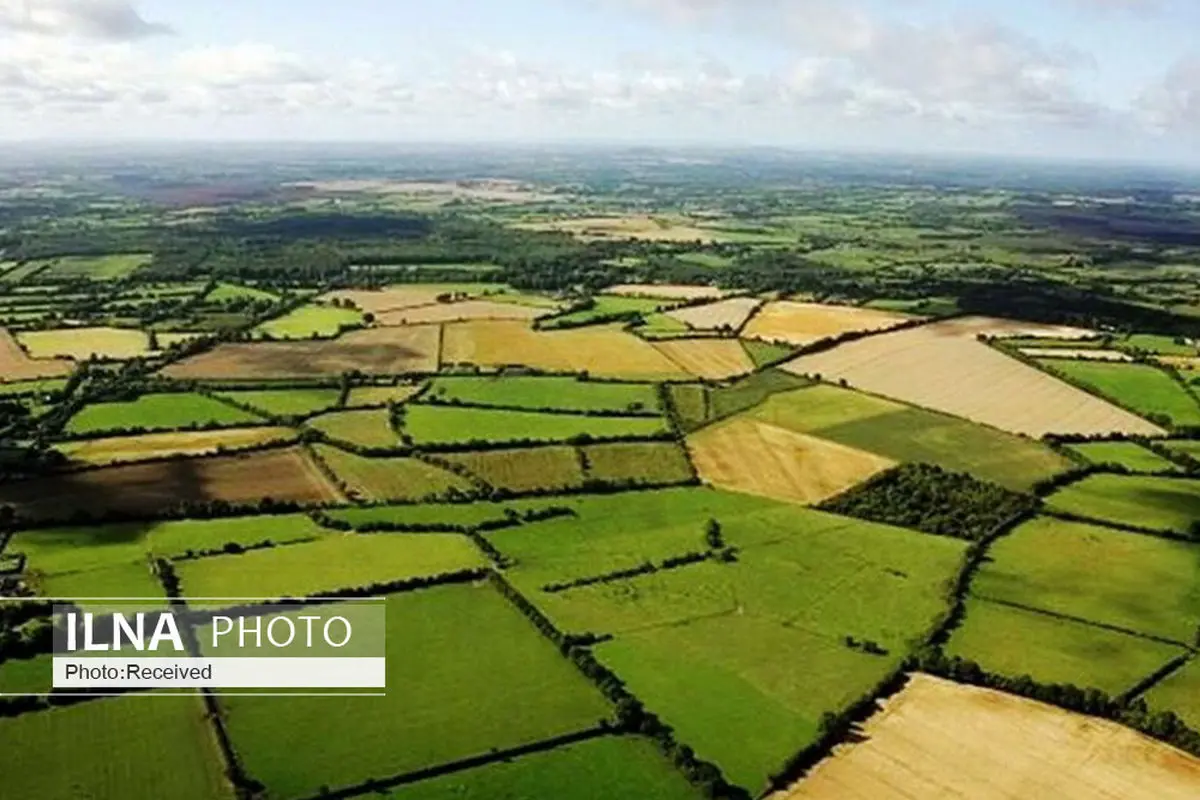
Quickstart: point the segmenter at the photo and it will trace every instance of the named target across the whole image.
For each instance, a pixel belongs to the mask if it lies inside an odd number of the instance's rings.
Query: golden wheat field
[[[38,359],[69,358],[81,361],[87,360],[93,356],[103,359],[124,360],[144,356],[151,353],[148,334],[143,330],[105,327],[89,327],[25,332],[18,334],[18,339],[32,357]]]
[[[890,312],[863,308],[791,301],[779,301],[766,304],[751,320],[743,333],[746,337],[798,345],[803,345],[849,332],[883,330],[904,322],[912,318]]]
[[[376,322],[385,326],[397,325],[481,320],[507,320],[530,321],[553,313],[553,309],[482,300],[468,300],[452,303],[438,303],[377,313]]]
[[[782,500],[804,503],[817,503],[834,496],[895,465],[887,458],[743,417],[702,430],[688,438],[688,448],[700,476],[705,482],[720,488]]]
[[[992,328],[990,320],[975,318],[931,325],[872,336],[790,361],[783,368],[796,374],[820,375],[827,380],[844,380],[852,387],[938,410],[1007,431],[1037,437],[1050,433],[1100,434],[1117,432],[1156,435],[1164,431],[1147,421],[974,340],[974,331]]]
[[[679,339],[657,342],[652,345],[661,353],[688,372],[698,377],[719,380],[747,374],[754,370],[754,366],[745,349],[738,340],[709,338],[707,339]]]
[[[697,330],[710,330],[722,328],[737,330],[741,328],[753,312],[762,304],[762,300],[750,297],[737,297],[701,306],[697,306],[666,312],[668,316]]]
[[[117,463],[129,463],[179,455],[194,456],[207,455],[259,446],[269,443],[280,443],[297,439],[297,433],[292,429],[281,427],[261,427],[204,431],[170,432],[70,441],[55,446],[72,464],[93,466]]]
[[[67,375],[76,367],[73,362],[63,359],[31,359],[6,329],[0,328],[0,383],[43,378],[53,378]]]
[[[842,746],[792,789],[771,796],[771,800],[912,800],[916,798],[967,798],[975,800],[1194,800],[1200,781],[1200,760],[1110,721],[1089,717],[989,689],[966,686],[919,674],[863,727],[863,741]]]

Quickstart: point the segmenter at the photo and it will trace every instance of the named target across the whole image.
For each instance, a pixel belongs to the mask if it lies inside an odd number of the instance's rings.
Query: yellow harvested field
[[[782,367],[796,374],[820,375],[827,380],[845,380],[849,386],[986,424],[1000,429],[1037,438],[1049,433],[1100,434],[1119,432],[1159,436],[1164,432],[1154,424],[976,341],[972,332],[988,325],[987,319],[974,323],[969,319],[933,324],[864,338],[824,352],[799,357]]]
[[[291,442],[297,438],[297,433],[292,429],[281,427],[262,427],[256,428],[185,432],[170,432],[84,440],[67,442],[54,446],[74,465],[102,465],[142,461],[177,455],[197,456],[236,451],[265,444]]]
[[[702,330],[709,330],[727,327],[733,330],[740,329],[753,312],[762,304],[762,300],[749,297],[738,297],[705,305],[692,307],[666,312],[668,316],[695,329]]]
[[[165,376],[180,379],[264,379],[337,375],[356,369],[369,374],[395,374],[435,372],[438,366],[439,325],[388,327],[354,331],[332,340],[310,341],[235,343],[222,344],[212,350],[170,365],[162,371]]]
[[[1173,367],[1178,370],[1188,372],[1193,371],[1200,367],[1200,358],[1191,356],[1157,356],[1155,360]]]
[[[1110,721],[1089,717],[1023,698],[918,674],[913,676],[908,686],[865,724],[861,742],[841,746],[792,789],[772,795],[770,800],[911,800],[915,798],[969,798],[973,800],[1189,800],[1200,796],[1200,760]]]
[[[652,346],[686,371],[698,377],[719,380],[747,374],[754,371],[754,365],[744,348],[738,340],[728,339],[706,338],[708,339],[678,339],[656,342]]]
[[[553,309],[482,300],[467,300],[453,303],[441,303],[389,311],[377,314],[376,319],[377,323],[384,326],[480,320],[507,320],[530,321],[554,313]]]
[[[791,301],[780,301],[767,304],[754,316],[743,333],[745,337],[798,345],[803,345],[848,332],[886,330],[912,318],[882,310]]]
[[[890,459],[743,417],[701,431],[687,439],[688,448],[701,479],[719,488],[799,503],[818,503],[840,493],[897,464]]]
[[[608,294],[633,297],[680,300],[717,299],[725,296],[728,292],[717,287],[709,286],[670,284],[619,284],[605,289],[603,294]]]
[[[70,358],[81,361],[90,359],[93,355],[102,359],[125,360],[150,354],[148,333],[140,330],[105,327],[69,328],[18,333],[18,338],[32,357],[39,359],[60,358]]]
[[[327,293],[318,298],[318,302],[349,301],[360,310],[378,315],[385,312],[401,309],[439,304],[438,297],[453,293],[461,293],[465,287],[459,285],[411,284],[371,290],[340,290]],[[467,292],[472,297],[483,293],[484,289]]]
[[[1068,339],[1083,339],[1097,336],[1097,331],[1089,329],[1067,326],[990,317],[968,316],[936,323],[940,328],[973,337],[979,334],[996,337],[1022,337]]]
[[[611,377],[627,376],[672,378],[691,377],[688,373],[648,343],[615,325],[597,326],[555,331],[535,331],[523,323],[508,321],[477,321],[446,325],[444,330],[442,364],[473,364],[486,367],[523,366],[557,372],[588,372],[596,376]]]
[[[1020,349],[1021,354],[1037,358],[1057,358],[1078,359],[1102,361],[1133,361],[1132,357],[1125,353],[1116,350],[1096,349],[1077,349],[1050,347],[1051,348],[1026,347]]]
[[[45,378],[61,377],[69,374],[76,367],[72,361],[60,359],[40,359],[30,358],[15,339],[6,329],[0,328],[0,383]]]
[[[629,239],[649,241],[694,242],[710,243],[718,240],[719,232],[713,230],[696,227],[687,221],[676,218],[642,215],[630,215],[615,217],[600,216],[531,223],[522,223],[513,227],[529,230],[565,232],[584,240]]]

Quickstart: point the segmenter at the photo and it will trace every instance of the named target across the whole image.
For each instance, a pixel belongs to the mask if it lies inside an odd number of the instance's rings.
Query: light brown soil
[[[789,301],[781,301],[768,304],[752,319],[744,332],[745,337],[798,345],[803,345],[847,332],[883,330],[912,318],[890,312],[871,309]]]
[[[6,329],[0,328],[0,382],[13,382],[34,379],[61,377],[69,374],[76,366],[73,362],[63,359],[32,359],[23,351],[15,339]]]
[[[691,307],[667,312],[667,315],[693,328],[700,330],[710,330],[725,327],[736,330],[742,326],[750,315],[763,301],[756,298],[740,297],[721,301],[707,305]]]
[[[893,461],[883,457],[746,418],[736,419],[704,430],[688,438],[688,447],[700,476],[704,481],[720,488],[799,503],[817,503],[834,496],[895,465]]]
[[[619,284],[603,290],[605,294],[639,297],[685,300],[693,300],[706,298],[713,299],[718,299],[725,295],[725,291],[717,287],[707,286],[669,284]]]
[[[754,370],[754,364],[738,340],[710,338],[708,339],[680,339],[663,341],[654,343],[654,347],[684,369],[698,377],[718,380],[748,374]]]
[[[974,800],[1189,800],[1200,797],[1200,760],[1121,726],[991,690],[959,685],[925,675],[914,675],[909,685],[866,724],[864,742],[841,747],[792,789],[772,796],[772,800],[901,800],[955,798]]]
[[[377,323],[384,326],[443,322],[453,322],[477,320],[507,320],[530,321],[553,313],[553,309],[542,308],[483,300],[468,300],[454,303],[439,303],[384,312],[377,315]]]

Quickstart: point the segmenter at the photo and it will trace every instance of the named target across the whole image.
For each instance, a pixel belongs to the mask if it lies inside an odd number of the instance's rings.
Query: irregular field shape
[[[17,341],[6,329],[0,328],[0,383],[14,382],[44,378],[53,378],[70,374],[76,366],[72,361],[61,359],[31,359],[20,346]]]
[[[218,800],[235,796],[223,774],[221,755],[198,697],[121,697],[96,700],[65,708],[54,708],[0,721],[0,739],[5,742],[0,761],[4,766],[6,792],[11,796],[44,800],[149,800],[166,796],[180,800]],[[102,748],[87,748],[88,743],[105,742]]]
[[[719,380],[735,377],[752,372],[756,367],[739,341],[732,339],[674,339],[653,344],[657,349],[686,371],[698,377]]]
[[[267,785],[272,797],[289,798],[314,795],[321,785],[344,788],[372,777],[391,776],[591,728],[611,714],[607,702],[533,626],[491,587],[455,585],[393,595],[387,599],[387,697],[292,698],[283,707],[276,699],[223,695],[231,737],[249,772]]]
[[[447,444],[477,440],[492,442],[543,441],[564,441],[583,435],[599,438],[654,436],[667,430],[665,420],[655,417],[606,417],[433,405],[414,404],[406,407],[401,431],[413,440],[416,445]]]
[[[421,386],[404,384],[392,386],[370,386],[356,387],[351,389],[346,405],[351,408],[369,406],[376,406],[404,402],[420,391]]]
[[[94,356],[102,359],[125,360],[150,354],[148,333],[139,330],[105,327],[92,327],[23,332],[17,336],[31,356],[38,359],[69,358],[84,362]]]
[[[0,485],[0,504],[12,504],[24,517],[64,519],[79,510],[98,515],[110,510],[136,514],[159,513],[185,502],[220,500],[235,504],[255,504],[266,498],[312,504],[340,501],[340,495],[298,447],[252,453],[121,466],[76,472]]]
[[[252,333],[260,335],[264,334],[276,339],[308,339],[314,337],[329,337],[337,335],[343,326],[359,325],[363,320],[362,313],[356,310],[322,305],[306,304],[292,310],[282,316],[264,322],[255,327]]]
[[[94,466],[152,460],[170,456],[202,456],[278,443],[289,443],[297,438],[296,431],[282,427],[263,427],[207,431],[152,433],[140,435],[70,441],[55,445],[54,449],[66,456],[70,463]]]
[[[687,454],[677,443],[671,442],[626,443],[611,443],[585,446],[580,448],[587,462],[586,477],[591,480],[619,483],[628,482],[650,484],[682,483],[692,480],[694,476]]]
[[[497,291],[503,288],[501,284],[414,284],[406,286],[398,286],[375,290],[339,290],[322,296],[319,300],[325,302],[336,300],[350,300],[355,306],[363,311],[378,314],[400,309],[439,304],[439,296],[451,293],[465,293],[471,296],[483,295],[490,291]]]
[[[181,593],[188,597],[227,597],[271,599],[307,596],[335,590],[441,574],[484,566],[484,559],[468,538],[458,534],[343,534],[326,537],[318,541],[250,551],[240,555],[225,555],[178,563],[175,568],[182,585]]]
[[[971,587],[978,597],[1015,603],[1184,643],[1193,642],[1200,613],[1200,595],[1195,586],[1197,550],[1195,545],[1042,516],[1019,526],[992,546],[990,560],[982,566]]]
[[[1171,710],[1183,719],[1185,723],[1194,729],[1200,729],[1200,665],[1194,658],[1150,689],[1144,696],[1147,703],[1152,710]]]
[[[68,433],[83,434],[140,427],[149,430],[162,430],[209,425],[255,425],[263,421],[260,417],[201,394],[193,393],[163,393],[143,395],[131,401],[96,403],[84,407],[69,420],[66,427]]]
[[[1052,347],[1023,347],[1018,350],[1024,355],[1035,358],[1060,359],[1076,359],[1100,361],[1127,362],[1132,361],[1132,357],[1120,351],[1105,349],[1075,349]]]
[[[400,787],[385,796],[394,800],[497,800],[501,798],[529,798],[558,797],[573,800],[612,800],[616,798],[637,798],[641,800],[696,800],[699,796],[683,775],[671,765],[649,740],[641,737],[607,736],[597,739],[559,747],[549,752],[537,753]]]
[[[1053,377],[1005,355],[963,333],[960,326],[948,327],[949,323],[936,323],[913,329],[883,334],[841,345],[831,350],[798,358],[782,368],[797,374],[820,374],[829,380],[846,380],[851,386],[955,415],[1015,433],[1038,437],[1048,433],[1098,434],[1120,432],[1154,435],[1163,433],[1157,426]]]
[[[387,448],[399,446],[399,437],[392,428],[390,411],[385,408],[364,410],[331,412],[314,417],[304,422],[305,426],[321,432],[334,440],[368,448]]]
[[[714,286],[669,284],[618,284],[604,290],[604,294],[683,300],[708,299],[718,299],[728,292]]]
[[[816,503],[834,496],[895,465],[894,461],[877,455],[756,421],[750,418],[736,418],[728,422],[705,429],[689,438],[688,445],[701,479],[720,488],[800,503]]]
[[[960,656],[976,662],[986,671],[1013,677],[1027,674],[1041,684],[1071,684],[1082,687],[1101,689],[1113,697],[1122,694],[1186,651],[1179,647],[1099,627],[974,598],[968,598],[966,618],[954,632],[946,648],[947,655]]]
[[[213,393],[218,397],[224,398],[271,415],[303,417],[336,406],[340,398],[341,390],[334,388],[256,390],[222,391]]]
[[[863,308],[788,301],[780,301],[767,304],[757,313],[743,332],[746,337],[802,345],[849,332],[883,330],[904,322],[912,318],[900,314]]]
[[[1179,454],[1187,455],[1200,460],[1200,440],[1169,440],[1162,443],[1172,451]]]
[[[1187,533],[1200,518],[1200,481],[1163,477],[1098,474],[1060,489],[1046,500],[1051,508],[1112,523]]]
[[[819,385],[772,396],[747,415],[767,423],[877,454],[898,462],[925,462],[968,473],[1019,491],[1026,491],[1036,482],[1069,469],[1072,462],[1043,444],[947,415],[906,406],[891,401],[828,385]]]
[[[457,322],[475,320],[515,320],[528,322],[551,313],[551,309],[540,308],[512,303],[507,303],[484,300],[469,300],[451,303],[441,303],[384,312],[377,315],[376,320],[377,324],[389,326],[430,323]]]
[[[421,501],[432,497],[444,495],[451,490],[469,491],[474,488],[469,480],[448,471],[413,458],[369,458],[350,453],[328,445],[316,444],[314,448],[318,456],[341,481],[346,484],[357,498],[368,501]]]
[[[393,374],[434,372],[438,369],[438,326],[384,327],[353,331],[333,340],[315,341],[238,343],[221,344],[212,350],[170,365],[162,371],[165,376],[180,379],[272,379],[276,378],[334,376],[355,369],[374,374]]]
[[[646,342],[616,326],[608,325],[556,331],[535,331],[520,323],[505,321],[478,321],[445,325],[442,362],[449,364],[466,363],[489,367],[519,365],[551,371],[570,372],[586,371],[597,376],[672,378],[686,377],[686,373]]]
[[[1117,464],[1135,472],[1157,472],[1178,470],[1177,465],[1157,453],[1134,442],[1096,442],[1071,445],[1067,445],[1067,449],[1083,457],[1093,464]]]
[[[1047,367],[1095,388],[1098,392],[1142,414],[1164,414],[1176,425],[1200,425],[1200,407],[1193,396],[1178,382],[1164,371],[1147,364],[1117,364],[1070,361],[1045,362]]]
[[[487,406],[512,407],[532,410],[550,408],[567,411],[593,411],[643,413],[655,413],[661,410],[656,386],[649,384],[614,383],[582,380],[573,377],[489,376],[469,376],[465,377],[438,377],[431,384],[428,395],[441,399]]]
[[[772,795],[772,800],[896,800],[918,797],[968,797],[974,800],[1025,800],[1036,797],[1070,800],[1181,800],[1194,797],[1200,781],[1200,761],[1120,725],[992,690],[959,685],[925,675],[915,675],[906,689],[866,723],[862,742],[840,748],[791,790]]]
[[[738,297],[703,305],[674,310],[666,312],[667,316],[694,329],[709,330],[726,327],[736,330],[741,328],[749,317],[764,302],[758,298],[746,297]]]
[[[457,453],[437,454],[436,459],[465,469],[472,475],[493,488],[516,492],[579,488],[584,482],[582,467],[576,448],[568,446],[520,448]]]

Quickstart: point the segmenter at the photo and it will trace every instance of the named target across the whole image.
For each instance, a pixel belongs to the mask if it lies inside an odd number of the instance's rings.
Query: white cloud
[[[54,36],[73,36],[110,41],[128,41],[171,32],[170,26],[145,20],[131,3],[124,0],[0,0],[0,29]]]
[[[1158,130],[1165,133],[1178,133],[1195,138],[1200,138],[1200,55],[1192,55],[1182,59],[1172,66],[1165,76],[1158,82],[1146,89],[1138,99],[1137,106],[1149,123]]]

